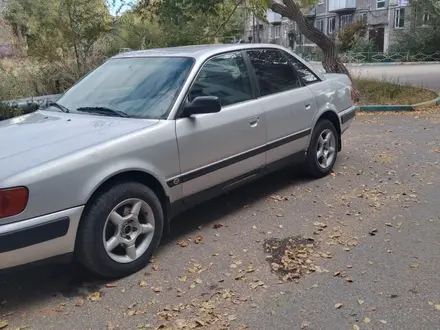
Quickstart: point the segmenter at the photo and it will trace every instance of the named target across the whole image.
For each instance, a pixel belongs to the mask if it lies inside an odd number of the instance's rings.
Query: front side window
[[[248,54],[256,74],[260,89],[261,95],[265,96],[301,87],[301,83],[297,74],[280,51],[273,49],[263,49],[261,50],[251,50],[246,52]]]
[[[395,28],[404,28],[404,24],[405,10],[404,8],[397,8],[395,11]]]
[[[188,100],[191,101],[200,96],[214,96],[219,97],[222,107],[253,99],[253,94],[249,76],[245,64],[244,60],[240,52],[234,52],[217,56],[207,61],[200,71],[188,95]]]
[[[122,112],[132,117],[161,119],[167,116],[185,80],[193,65],[194,59],[183,57],[147,57],[143,58],[123,58],[111,59],[93,71],[70,89],[57,102],[72,112],[81,111],[82,108],[106,108]]]

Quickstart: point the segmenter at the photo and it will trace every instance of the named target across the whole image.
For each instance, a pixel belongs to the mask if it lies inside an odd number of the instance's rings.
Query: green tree
[[[338,50],[334,40],[318,29],[307,19],[303,13],[302,8],[312,5],[317,0],[141,0],[138,7],[139,11],[156,11],[159,17],[163,12],[174,13],[176,22],[187,19],[192,13],[201,12],[214,14],[218,13],[219,5],[226,3],[233,3],[236,11],[240,7],[245,7],[255,13],[259,18],[263,19],[267,8],[295,22],[300,32],[307,38],[313,42],[322,50],[324,55],[323,64],[324,69],[328,72],[339,73],[344,73],[350,76],[349,72],[338,56]],[[227,15],[226,20],[231,16]]]
[[[55,61],[74,57],[79,71],[84,71],[95,44],[103,35],[111,31],[113,22],[106,6],[106,0],[9,0],[7,18],[13,24],[15,35],[25,41],[28,47],[28,54],[42,60]]]

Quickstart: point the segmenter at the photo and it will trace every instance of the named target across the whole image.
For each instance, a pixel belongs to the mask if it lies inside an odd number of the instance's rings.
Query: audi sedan
[[[71,258],[98,275],[111,278],[125,276],[145,267],[169,226],[172,217],[191,206],[245,184],[279,168],[298,163],[313,177],[320,178],[330,173],[342,148],[341,138],[356,114],[350,77],[340,74],[320,74],[288,49],[272,44],[235,44],[194,46],[127,52],[113,57],[79,81],[56,101],[33,113],[0,122],[0,270],[50,259]]]

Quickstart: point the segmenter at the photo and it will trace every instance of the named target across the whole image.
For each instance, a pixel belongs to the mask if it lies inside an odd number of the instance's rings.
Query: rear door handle
[[[249,123],[251,127],[255,127],[258,126],[259,121],[259,117],[253,117],[255,118],[251,118],[249,121]]]
[[[306,104],[305,107],[306,110],[309,110],[311,108],[311,104]]]

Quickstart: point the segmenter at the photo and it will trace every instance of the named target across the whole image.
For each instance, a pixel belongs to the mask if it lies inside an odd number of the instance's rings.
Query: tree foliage
[[[26,41],[29,55],[48,61],[55,61],[73,56],[80,70],[84,67],[96,41],[112,29],[112,21],[107,8],[105,0],[9,0],[7,19],[12,23],[16,36]]]

